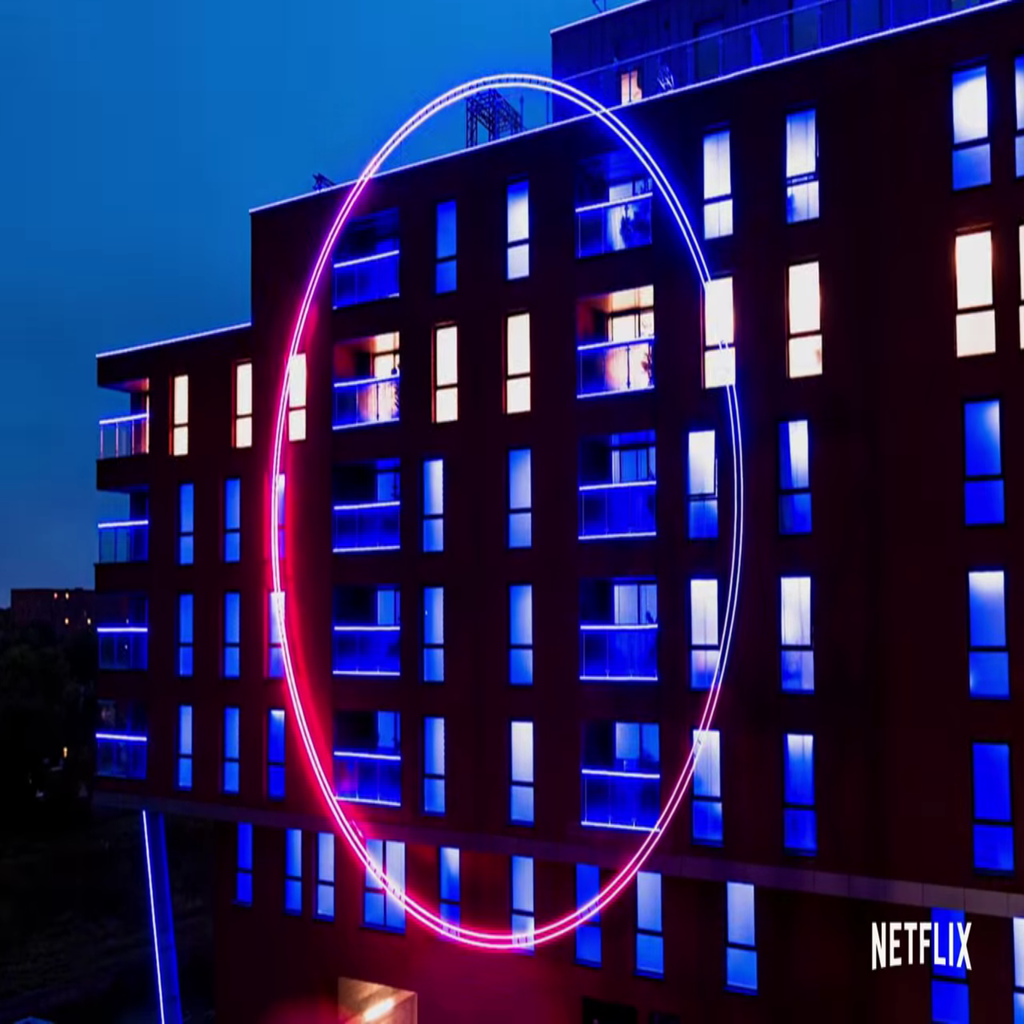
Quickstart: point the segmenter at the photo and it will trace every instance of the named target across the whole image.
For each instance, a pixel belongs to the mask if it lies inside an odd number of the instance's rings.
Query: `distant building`
[[[38,625],[50,625],[57,636],[66,636],[92,629],[95,618],[95,592],[81,588],[65,589],[32,588],[28,589],[11,589],[11,621],[15,627],[24,627]]]

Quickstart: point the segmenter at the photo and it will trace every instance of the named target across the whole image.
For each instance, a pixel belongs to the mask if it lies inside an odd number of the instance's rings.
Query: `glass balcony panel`
[[[148,413],[143,412],[129,415],[103,419],[99,421],[99,460],[120,458],[149,453],[149,422]]]
[[[148,539],[149,523],[145,520],[102,523],[98,525],[99,548],[99,559],[100,564],[142,562],[148,561]]]
[[[333,429],[341,429],[399,420],[399,375],[395,374],[389,377],[334,382],[333,407]]]
[[[654,536],[656,531],[655,507],[656,499],[656,487],[654,481],[644,481],[630,484],[611,483],[602,485],[587,485],[580,488],[580,538],[621,537],[634,535],[639,536]]]
[[[334,309],[399,296],[399,249],[389,251],[338,263],[333,266],[333,287]]]
[[[337,675],[368,675],[397,676],[400,671],[400,627],[386,627],[349,625],[341,626],[336,625],[333,638],[333,673]]]
[[[651,196],[649,193],[612,202],[577,208],[578,256],[585,257],[644,246],[651,244]]]
[[[580,663],[582,680],[593,680],[653,682],[657,680],[657,629],[650,626],[639,625],[634,627],[616,626],[592,626],[580,627]]]
[[[400,547],[400,503],[396,501],[369,505],[335,506],[333,512],[333,549],[335,553],[396,549]]]
[[[587,343],[578,346],[578,397],[589,397],[595,395],[650,389],[654,386],[654,374],[653,337],[627,341]]]

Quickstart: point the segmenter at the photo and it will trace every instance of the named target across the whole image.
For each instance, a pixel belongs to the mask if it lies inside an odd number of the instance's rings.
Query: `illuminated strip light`
[[[606,769],[582,768],[581,775],[615,778],[631,778],[653,780],[660,780],[660,773],[647,773],[643,772],[626,770]]]
[[[333,506],[333,511],[337,512],[346,511],[351,511],[368,510],[381,508],[400,507],[400,500],[392,500],[394,501],[372,502],[368,502],[352,504],[337,504]]]
[[[338,424],[332,425],[332,430],[337,431],[346,430],[399,422],[399,415],[377,419],[369,419],[343,424]]]
[[[656,630],[658,627],[658,623],[639,623],[633,624],[611,623],[607,624],[593,623],[581,623],[579,627],[581,631],[623,631],[646,630]]]
[[[401,625],[374,625],[370,624],[364,625],[343,625],[334,624],[333,629],[334,633],[357,632],[397,632],[401,630]]]
[[[149,520],[127,520],[125,521],[117,521],[103,522],[98,524],[98,530],[132,527],[149,527]]]
[[[148,626],[132,626],[127,625],[123,626],[97,626],[95,631],[99,634],[144,634],[148,633]]]
[[[333,263],[333,269],[342,269],[351,266],[359,265],[380,259],[400,255],[400,250],[396,249],[388,251],[369,255],[370,256],[356,258],[340,262]]]
[[[158,934],[149,836],[147,810],[142,810],[142,816],[146,857],[147,876],[154,947],[160,1016],[161,1024],[166,1024]]]
[[[583,534],[578,535],[578,541],[602,540],[652,538],[657,536],[656,531],[636,531],[627,533]]]
[[[332,755],[336,758],[341,757],[346,757],[359,759],[376,760],[395,762],[401,762],[401,755],[384,754],[366,751],[344,750],[334,750]]]
[[[653,198],[651,192],[637,194],[633,196],[599,202],[576,207],[575,211],[577,214],[593,210],[610,208],[644,200]]]
[[[124,742],[148,743],[148,736],[139,734],[121,733],[95,732],[95,739],[101,741]]]
[[[584,492],[623,488],[652,487],[656,486],[657,481],[653,478],[652,480],[611,482],[595,484],[579,485],[579,491]]]
[[[604,676],[582,675],[578,678],[584,682],[613,683],[635,683],[658,682],[658,676]]]
[[[348,380],[337,380],[333,382],[334,389],[341,389],[350,387],[367,386],[377,384],[394,382],[400,379],[401,374],[391,374],[383,377],[373,377]]]
[[[440,111],[489,89],[525,88],[570,101],[602,122],[630,149],[652,178],[680,231],[705,290],[710,282],[710,273],[689,219],[668,179],[640,141],[617,115],[577,88],[550,78],[524,72],[485,76],[445,92],[406,121],[376,153],[346,195],[312,269],[297,313],[291,341],[285,352],[271,460],[271,481],[280,475],[293,356],[300,350],[315,293],[339,236],[363,192],[381,166],[409,135]],[[413,918],[439,935],[479,948],[513,950],[522,946],[522,937],[509,931],[491,931],[447,922],[402,887],[395,884],[370,855],[361,832],[340,807],[316,749],[299,692],[282,602],[275,606],[285,676],[295,724],[307,756],[307,763],[334,822],[356,857],[386,893],[399,902]],[[697,728],[708,729],[715,713],[732,644],[742,563],[744,508],[742,435],[735,382],[723,388],[728,413],[733,477],[730,563],[721,641],[713,676]],[[533,944],[543,944],[571,932],[613,902],[629,884],[650,857],[663,831],[676,815],[697,765],[693,745],[655,825],[641,844],[601,891],[580,907],[533,930]],[[271,575],[275,590],[282,591],[281,558],[276,541],[279,526],[277,501],[270,501]]]
[[[609,389],[604,391],[599,391],[582,393],[578,392],[576,396],[579,399],[588,399],[642,392],[655,389],[653,383],[640,386],[636,385],[626,387]]]
[[[581,344],[577,345],[577,352],[589,351],[602,349],[626,347],[633,345],[652,344],[656,341],[656,337],[653,335],[649,336],[644,336],[628,340],[610,340]]]
[[[362,798],[358,797],[338,796],[334,798],[339,802],[374,806],[401,807],[401,802],[382,799]]]
[[[335,676],[358,677],[382,677],[397,678],[402,674],[398,671],[392,671],[382,670],[378,671],[370,670],[359,670],[333,669],[331,674]]]
[[[149,418],[149,414],[145,412],[138,413],[115,417],[105,418],[98,421],[100,426],[112,425],[127,422],[145,420]]]
[[[583,827],[622,831],[639,832],[657,835],[659,831],[656,825],[651,827],[636,825],[628,825],[616,823],[585,821],[580,822]]]
[[[336,547],[332,548],[332,553],[337,554],[385,551],[395,551],[400,550],[400,545],[373,545],[375,546],[352,547]]]

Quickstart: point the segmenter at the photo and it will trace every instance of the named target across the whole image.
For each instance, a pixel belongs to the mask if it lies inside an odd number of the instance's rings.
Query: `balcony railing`
[[[149,447],[149,413],[142,412],[123,416],[101,419],[99,423],[99,460],[119,458],[148,453]]]
[[[643,623],[630,625],[610,624],[580,624],[580,678],[584,681],[615,682],[657,682],[657,623]]]
[[[580,511],[580,539],[652,537],[656,535],[655,505],[656,501],[656,480],[579,485]]]
[[[99,550],[99,560],[100,564],[142,562],[148,561],[148,542],[149,520],[127,520],[98,524]]]
[[[399,296],[399,262],[400,250],[396,249],[333,263],[333,306],[337,308]]]
[[[117,732],[97,732],[95,736],[96,746],[96,776],[132,779],[146,779],[146,768],[148,739],[146,735]]]
[[[335,794],[339,800],[346,802],[395,807],[401,806],[401,755],[397,753],[354,750],[333,750]]]
[[[628,391],[648,390],[654,386],[654,337],[622,341],[602,341],[577,345],[578,381],[578,397],[582,398]]]
[[[582,206],[576,208],[577,230],[577,255],[582,258],[651,244],[651,193]]]
[[[333,399],[333,428],[337,430],[399,420],[399,374],[390,377],[335,381]]]
[[[650,831],[657,821],[660,811],[660,773],[585,767],[581,769],[582,793],[582,824],[586,826],[635,831]]]
[[[379,676],[394,677],[400,675],[400,626],[337,624],[333,626],[333,675]]]
[[[148,662],[148,626],[138,626],[115,625],[115,626],[97,626],[99,668],[103,670],[121,671],[138,670],[146,670]]]
[[[351,504],[338,504],[333,506],[333,552],[340,553],[398,550],[400,546],[400,500],[382,502]]]

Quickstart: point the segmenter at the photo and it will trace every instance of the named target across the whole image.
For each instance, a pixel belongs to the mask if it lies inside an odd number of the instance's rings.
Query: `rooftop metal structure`
[[[520,98],[520,111],[516,110],[508,100],[496,89],[490,89],[480,94],[472,96],[466,100],[466,148],[477,146],[479,139],[479,129],[482,125],[487,133],[488,141],[516,134],[523,130],[522,98]]]

